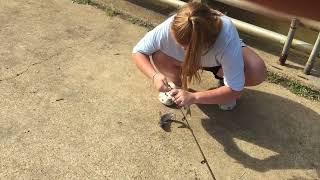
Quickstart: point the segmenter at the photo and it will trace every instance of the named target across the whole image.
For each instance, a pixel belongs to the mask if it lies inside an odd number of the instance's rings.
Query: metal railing
[[[285,65],[285,64],[291,45],[294,49],[294,44],[292,44],[296,29],[301,26],[308,28],[319,33],[318,37],[314,44],[313,48],[308,47],[308,50],[303,52],[311,53],[310,54],[309,58],[305,66],[304,71],[305,74],[310,74],[312,68],[317,58],[320,57],[320,50],[319,46],[320,42],[319,35],[320,37],[320,22],[318,21],[302,17],[296,17],[292,18],[290,15],[258,6],[250,2],[241,0],[211,0],[216,1],[224,4],[238,8],[268,17],[274,19],[285,21],[291,20],[291,25],[287,37],[287,39],[284,45],[279,61],[281,65]]]

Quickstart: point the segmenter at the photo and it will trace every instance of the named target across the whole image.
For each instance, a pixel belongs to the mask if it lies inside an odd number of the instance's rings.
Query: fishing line
[[[189,127],[189,131],[190,130],[193,137],[203,158],[203,161],[202,159],[201,164],[205,164],[204,163],[206,164],[213,179],[213,180],[217,180],[216,179],[212,170],[209,164],[203,151],[202,150],[202,149],[193,131],[193,130],[190,125],[185,114],[181,108],[179,106],[178,108],[182,114],[183,115],[183,119],[181,120],[185,120],[188,127]]]
[[[193,130],[190,125],[185,114],[182,109],[182,107],[179,107],[177,104],[177,107],[180,111],[183,117],[182,121],[183,120],[185,120],[189,129],[190,130],[193,137],[203,158],[203,161],[202,159],[201,164],[206,164],[209,171],[213,179],[213,180],[217,180],[216,179],[212,170],[201,147],[193,131]],[[170,90],[174,89],[167,83],[165,81],[164,83],[168,88]],[[190,111],[190,107],[188,107],[188,112],[191,117]]]

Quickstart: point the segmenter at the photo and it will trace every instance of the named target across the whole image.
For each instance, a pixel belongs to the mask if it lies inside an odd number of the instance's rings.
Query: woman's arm
[[[159,72],[156,71],[150,61],[150,57],[141,53],[137,52],[138,53],[133,53],[133,60],[140,71],[144,73],[148,78],[152,79],[154,85],[157,89],[158,91],[162,92],[166,92],[170,90],[167,84],[168,84],[167,79],[164,75]]]
[[[149,78],[152,79],[155,74],[157,73],[153,66],[152,65],[150,61],[150,60],[149,56],[146,55],[138,52],[137,53],[133,53],[132,55],[134,63],[135,63],[139,70]]]
[[[194,99],[194,103],[199,104],[222,104],[230,102],[240,98],[241,94],[242,91],[235,91],[231,89],[232,88],[225,86],[223,86],[216,89],[205,91],[197,92],[193,93]]]
[[[174,89],[170,91],[171,94],[175,103],[180,106],[188,106],[192,104],[224,104],[240,98],[241,94],[242,91],[235,91],[230,88],[226,86],[225,86],[212,90],[195,92],[190,92],[180,89]]]

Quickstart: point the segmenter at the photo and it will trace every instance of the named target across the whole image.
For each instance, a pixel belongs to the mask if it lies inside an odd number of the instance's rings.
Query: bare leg
[[[180,77],[181,73],[181,62],[171,57],[160,51],[156,51],[152,56],[152,60],[155,67],[158,71],[167,77],[168,81],[172,81],[175,85],[180,86],[181,86],[181,81]]]
[[[266,78],[266,67],[264,62],[254,51],[247,47],[243,47],[244,66],[245,76],[245,86],[255,86],[262,83]],[[221,68],[217,74],[219,77],[223,77],[223,71]]]
[[[266,78],[267,73],[265,64],[264,62],[254,51],[247,47],[244,47],[243,50],[244,61],[245,73],[245,80],[246,78],[245,86],[255,86],[261,84]]]

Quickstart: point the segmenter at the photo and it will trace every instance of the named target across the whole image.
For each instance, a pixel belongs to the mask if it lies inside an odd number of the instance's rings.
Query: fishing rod
[[[205,163],[213,179],[214,180],[216,180],[215,176],[211,168],[203,151],[193,131],[193,130],[190,125],[187,118],[186,114],[183,112],[182,107],[181,107],[177,105],[177,107],[180,111],[183,117],[182,120],[183,121],[185,120],[188,127],[191,132],[192,135],[203,158],[203,161],[202,159],[201,164],[204,164]],[[174,89],[169,85],[170,84],[164,82],[164,83],[167,87],[170,90]],[[187,110],[187,114],[189,114],[191,118],[190,106],[189,108],[188,106]]]
[[[215,176],[211,168],[203,151],[193,131],[193,130],[190,125],[188,121],[186,116],[181,107],[178,107],[178,108],[180,111],[183,117],[182,121],[183,120],[185,120],[188,127],[189,127],[189,131],[190,130],[193,137],[203,158],[203,161],[202,159],[201,164],[206,164],[209,171],[213,179],[214,180],[216,180]],[[189,106],[188,108],[190,108]]]

